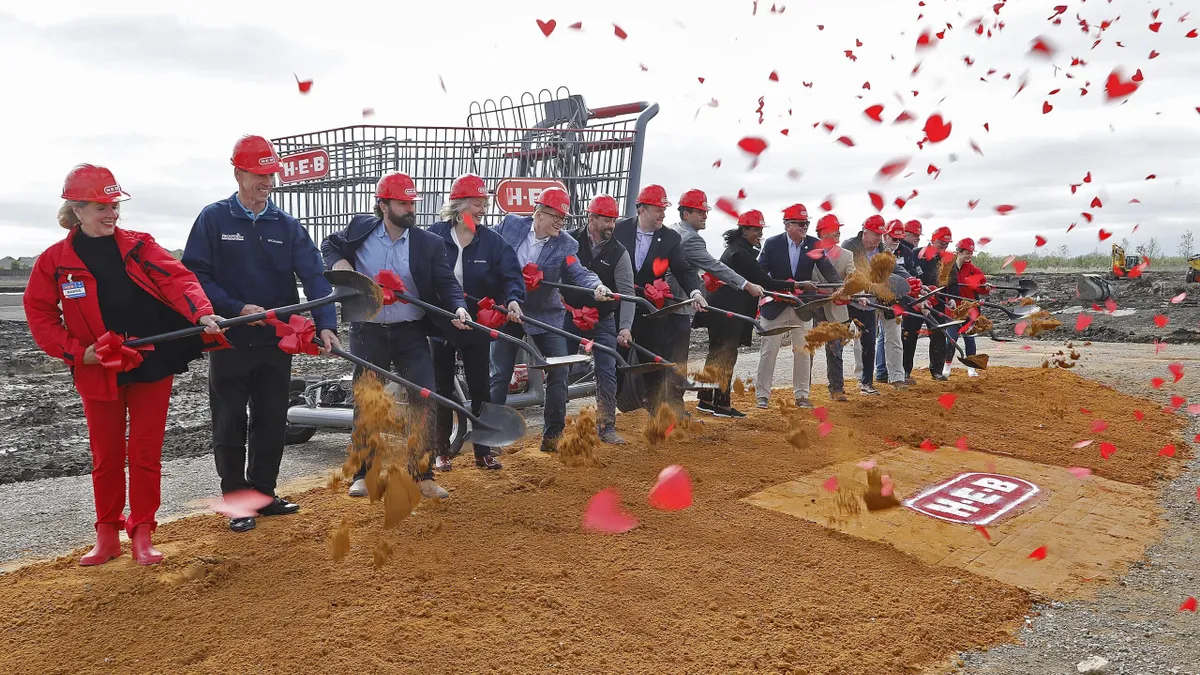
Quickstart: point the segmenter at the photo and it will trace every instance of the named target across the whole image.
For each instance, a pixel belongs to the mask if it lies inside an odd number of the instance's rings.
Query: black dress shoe
[[[255,517],[246,517],[242,518],[231,518],[229,524],[229,529],[234,532],[243,532],[251,530],[256,527],[256,521]]]
[[[262,516],[267,516],[286,515],[296,513],[300,508],[298,504],[291,503],[279,497],[275,497],[273,502],[262,508],[257,512]]]

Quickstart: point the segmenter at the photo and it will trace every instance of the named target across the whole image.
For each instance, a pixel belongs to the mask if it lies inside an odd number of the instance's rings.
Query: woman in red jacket
[[[72,170],[65,181],[58,223],[69,231],[65,239],[49,247],[37,259],[23,298],[29,328],[37,344],[50,356],[62,359],[70,368],[83,403],[93,461],[92,479],[96,512],[97,545],[80,559],[80,565],[100,565],[121,554],[119,533],[123,526],[130,535],[134,560],[143,566],[160,562],[163,555],[150,544],[160,497],[161,452],[174,373],[182,373],[204,348],[226,345],[210,303],[195,276],[148,235],[116,228],[120,202],[128,198],[107,168],[84,164]],[[204,324],[205,335],[163,343],[143,351],[121,346],[124,340]],[[128,457],[130,517],[125,518],[125,463]]]
[[[969,300],[979,300],[981,295],[989,294],[991,289],[983,272],[971,262],[975,251],[975,241],[970,238],[964,238],[957,243],[957,254],[951,276],[957,285],[957,294]],[[976,355],[977,347],[974,336],[967,334],[962,334],[965,352],[969,356]],[[978,377],[977,371],[973,368],[967,367],[969,377]],[[955,327],[956,332],[962,327]],[[953,355],[952,347],[949,355]]]

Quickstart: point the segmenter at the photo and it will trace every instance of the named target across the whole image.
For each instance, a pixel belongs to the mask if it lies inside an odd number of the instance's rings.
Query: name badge
[[[74,281],[61,284],[62,291],[65,298],[70,299],[76,299],[86,297],[86,290],[83,282],[79,281]]]

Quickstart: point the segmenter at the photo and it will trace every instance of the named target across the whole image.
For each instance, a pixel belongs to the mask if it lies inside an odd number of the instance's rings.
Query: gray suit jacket
[[[746,279],[710,254],[705,241],[700,233],[687,223],[681,222],[669,226],[681,235],[681,248],[689,266],[689,273],[699,279],[701,272],[708,272],[727,284],[739,289],[745,284]],[[670,271],[664,276],[670,287],[673,297],[683,300],[688,297],[683,288]],[[678,313],[695,314],[694,309],[689,305]],[[703,288],[703,281],[699,283]]]

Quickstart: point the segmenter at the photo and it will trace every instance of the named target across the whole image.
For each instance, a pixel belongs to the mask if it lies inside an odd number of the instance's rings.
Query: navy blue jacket
[[[513,301],[524,303],[526,298],[524,280],[514,249],[497,233],[482,225],[478,225],[473,239],[463,250],[464,258],[462,268],[463,279],[462,286],[466,294],[476,297],[489,297],[502,307]],[[428,232],[441,237],[445,242],[446,261],[452,272],[457,262],[459,250],[453,239],[454,225],[447,221],[440,221],[430,225]],[[457,331],[452,336],[455,342],[461,344],[476,344],[489,342],[487,336],[478,330],[468,331]],[[478,308],[475,302],[467,300],[466,305],[473,318],[477,317]]]
[[[820,270],[824,278],[832,282],[841,282],[841,278],[832,262],[824,254],[816,261],[807,254],[812,250],[819,250],[817,237],[806,236],[801,246],[801,251],[797,267],[792,270],[788,248],[789,240],[786,232],[766,239],[758,258],[758,263],[772,278],[779,280],[812,281],[812,274],[814,267]],[[784,303],[771,302],[762,305],[760,311],[762,316],[767,319],[775,319],[788,307]]]
[[[300,299],[295,280],[299,277],[307,299],[312,300],[328,296],[333,289],[325,277],[320,253],[306,230],[297,220],[268,201],[266,211],[254,221],[250,219],[235,195],[207,206],[200,213],[191,230],[182,258],[182,263],[197,276],[216,313],[227,318],[237,317],[247,303],[270,309],[297,303]],[[241,326],[229,329],[225,335],[234,346],[278,344],[274,326]],[[318,330],[337,330],[336,307],[330,304],[313,310],[312,315]]]
[[[902,264],[906,273],[900,276],[915,277],[919,276],[920,271],[917,264],[915,248],[906,241],[902,240],[898,242],[897,257],[902,257],[902,260],[898,260],[897,271]]]
[[[466,308],[462,290],[446,260],[444,240],[422,228],[414,227],[409,232],[410,271],[416,286],[417,296],[423,301],[452,312],[459,308]],[[363,242],[381,222],[380,218],[370,215],[360,215],[354,217],[346,228],[327,236],[320,247],[326,267],[331,268],[340,260],[346,260],[356,266],[356,253]],[[445,317],[426,312],[425,317],[438,331],[445,333],[458,332]]]

